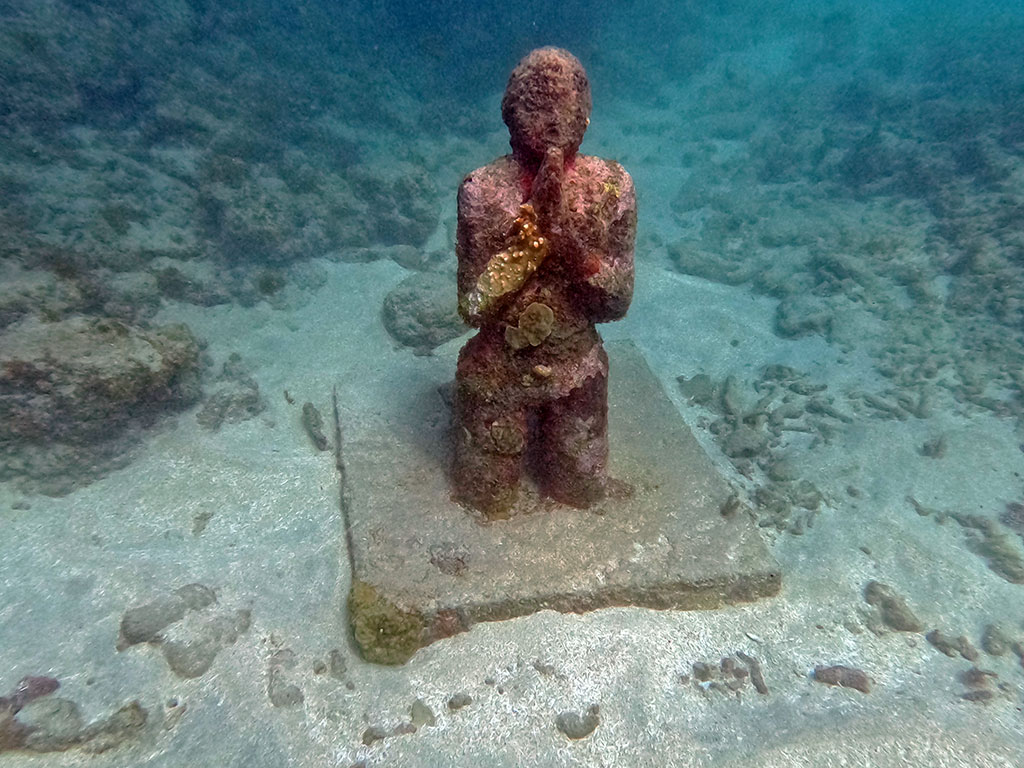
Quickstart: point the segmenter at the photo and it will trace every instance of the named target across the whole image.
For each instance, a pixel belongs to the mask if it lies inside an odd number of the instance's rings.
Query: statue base
[[[706,609],[775,595],[781,587],[781,573],[746,512],[722,513],[731,490],[706,456],[636,348],[628,342],[606,344],[611,361],[609,388],[610,474],[618,491],[587,510],[572,509],[540,497],[527,480],[510,519],[489,522],[451,501],[448,474],[448,407],[439,395],[431,400],[438,413],[421,413],[423,425],[433,433],[403,439],[400,430],[381,429],[374,440],[346,444],[343,497],[353,578],[348,598],[349,616],[357,645],[367,661],[402,664],[419,648],[467,629],[477,622],[509,619],[545,609],[576,613],[614,606],[635,606],[659,609]]]

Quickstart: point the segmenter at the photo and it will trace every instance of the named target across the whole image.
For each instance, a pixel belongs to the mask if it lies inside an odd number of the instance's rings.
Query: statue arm
[[[613,217],[609,225],[605,249],[591,251],[584,257],[580,266],[580,278],[577,284],[577,296],[592,322],[606,322],[620,319],[625,316],[632,298],[634,281],[634,255],[637,214],[635,193],[630,176],[622,169],[617,203]]]
[[[457,222],[456,241],[458,308],[461,317],[470,327],[479,328],[484,324],[488,313],[479,310],[470,299],[480,277],[486,267],[489,255],[481,243],[482,238],[479,229],[480,206],[471,175],[464,180],[460,186],[457,198]]]

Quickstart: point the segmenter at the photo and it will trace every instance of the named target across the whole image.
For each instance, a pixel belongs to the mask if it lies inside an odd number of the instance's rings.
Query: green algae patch
[[[424,642],[422,638],[425,625],[423,617],[419,613],[403,610],[385,597],[373,586],[357,579],[351,588],[348,599],[349,616],[355,639],[364,658],[371,662],[390,665],[404,664]]]

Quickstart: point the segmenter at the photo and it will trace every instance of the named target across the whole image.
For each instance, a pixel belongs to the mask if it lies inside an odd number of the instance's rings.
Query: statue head
[[[592,102],[589,84],[584,68],[577,58],[564,49],[545,47],[530,52],[511,73],[502,102],[502,117],[510,132],[510,142],[515,158],[525,165],[537,165],[550,148],[560,148],[567,159],[577,151],[589,122]]]

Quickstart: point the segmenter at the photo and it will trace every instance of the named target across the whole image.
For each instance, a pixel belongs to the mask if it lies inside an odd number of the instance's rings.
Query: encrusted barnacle
[[[514,349],[518,350],[528,346],[539,346],[551,334],[554,322],[554,314],[552,309],[546,304],[539,302],[533,302],[521,312],[518,322],[518,327],[508,326],[505,333],[506,342]]]
[[[512,227],[507,247],[489,260],[474,289],[467,298],[468,309],[473,313],[485,311],[500,297],[518,290],[535,271],[547,256],[549,248],[548,240],[541,232],[537,222],[537,215],[532,205],[522,204]]]
[[[525,436],[513,418],[503,417],[494,421],[490,426],[489,431],[494,451],[500,454],[513,455],[521,453],[525,446]]]

